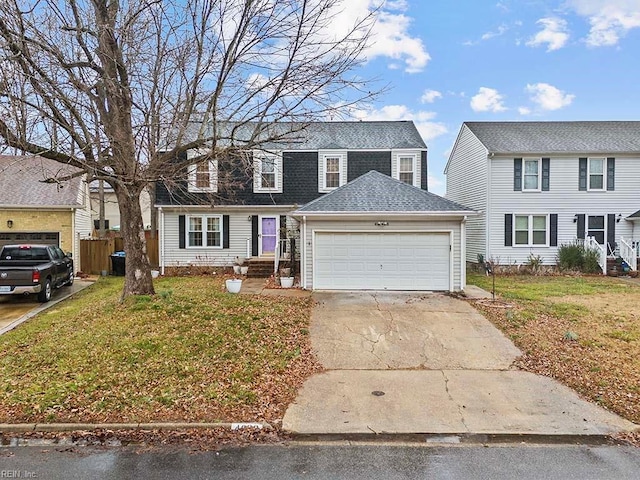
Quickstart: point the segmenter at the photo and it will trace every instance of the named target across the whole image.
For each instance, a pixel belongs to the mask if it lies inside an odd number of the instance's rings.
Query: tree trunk
[[[104,180],[99,180],[99,238],[103,240],[106,236],[105,217],[105,203],[104,184]]]
[[[147,250],[140,200],[141,187],[125,187],[115,184],[114,188],[118,201],[120,213],[120,230],[124,245],[126,270],[125,277],[125,283],[122,296],[123,299],[130,295],[155,295],[151,274],[151,270],[147,254]]]

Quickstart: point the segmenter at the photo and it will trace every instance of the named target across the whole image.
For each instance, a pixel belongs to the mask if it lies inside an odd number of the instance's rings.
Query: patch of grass
[[[638,306],[640,302],[640,286],[614,278],[601,276],[552,276],[548,277],[526,276],[496,276],[496,292],[499,298],[511,304],[513,308],[492,308],[490,303],[475,303],[477,307],[525,353],[518,362],[518,366],[535,373],[554,377],[594,401],[636,423],[640,422],[640,357],[638,347],[640,338]],[[470,274],[467,282],[489,290],[493,281],[490,277]]]
[[[226,294],[222,286],[222,279],[209,277],[158,278],[156,285],[159,295],[134,297],[119,303],[123,279],[104,278],[75,297],[40,315],[0,338],[0,422],[40,421],[162,421],[271,420],[281,417],[303,379],[319,368],[312,357],[308,339],[311,300]]]

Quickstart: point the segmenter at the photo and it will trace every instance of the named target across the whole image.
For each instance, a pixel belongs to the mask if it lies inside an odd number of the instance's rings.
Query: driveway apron
[[[310,333],[313,349],[326,371],[307,380],[284,416],[283,429],[298,435],[402,434],[463,435],[467,434],[597,436],[636,429],[635,425],[580,398],[576,393],[551,379],[512,369],[513,362],[521,353],[504,335],[466,302],[446,295],[433,293],[371,292],[320,292],[313,295],[317,303],[312,316]]]

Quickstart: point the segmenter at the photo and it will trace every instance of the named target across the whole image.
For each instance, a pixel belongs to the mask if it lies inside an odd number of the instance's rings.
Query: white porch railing
[[[597,242],[594,237],[587,236],[584,244],[586,248],[595,250],[598,254],[598,263],[601,268],[604,275],[608,274],[607,273],[607,256],[606,249]]]
[[[620,256],[629,266],[633,271],[637,270],[637,253],[635,249],[622,237],[619,244],[619,252]]]

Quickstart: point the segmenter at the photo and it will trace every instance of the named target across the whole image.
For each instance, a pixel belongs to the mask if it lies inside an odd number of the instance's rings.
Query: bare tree
[[[305,129],[305,122],[326,118],[337,108],[349,106],[372,97],[368,83],[351,72],[363,59],[373,17],[354,19],[346,29],[340,16],[341,0],[4,0],[0,4],[0,135],[6,146],[80,168],[92,180],[101,180],[112,186],[119,203],[123,241],[127,257],[127,270],[123,295],[153,293],[139,200],[142,189],[153,181],[170,178],[186,166],[177,160],[188,150],[198,149],[203,158],[219,157],[223,151],[244,151],[288,138]],[[274,129],[273,121],[289,127]],[[235,155],[239,162],[247,156]]]

